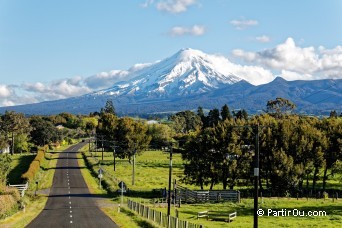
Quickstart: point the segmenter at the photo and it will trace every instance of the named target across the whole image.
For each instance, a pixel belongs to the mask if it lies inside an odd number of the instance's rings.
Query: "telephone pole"
[[[172,174],[172,158],[173,146],[171,141],[170,146],[170,155],[169,159],[170,157],[169,170],[169,174],[168,191],[168,208],[167,213],[169,219],[170,214],[171,200],[171,190]]]

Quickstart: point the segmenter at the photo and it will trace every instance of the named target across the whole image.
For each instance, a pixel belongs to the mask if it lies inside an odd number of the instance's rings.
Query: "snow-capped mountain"
[[[121,115],[132,114],[138,114],[155,113],[195,109],[199,106],[209,109],[222,107],[226,103],[232,109],[245,109],[249,112],[254,113],[264,109],[267,101],[281,96],[292,101],[297,105],[297,111],[305,113],[329,114],[332,109],[341,112],[342,102],[342,79],[330,80],[330,79],[310,81],[287,81],[281,78],[276,78],[267,84],[257,85],[251,84],[248,79],[258,77],[258,68],[234,64],[224,57],[216,55],[209,55],[197,50],[189,49],[182,49],[170,57],[151,64],[137,64],[127,71],[119,71],[119,77],[128,80],[119,82],[107,89],[75,97],[59,100],[9,107],[0,107],[0,114],[7,110],[21,112],[28,114],[54,114],[65,112],[84,114],[100,110],[108,99],[113,100],[116,109]],[[93,83],[101,84],[101,81],[93,81]],[[270,74],[271,79],[274,76]]]
[[[232,73],[229,69],[230,62],[222,56],[210,55],[204,53],[198,50],[188,49],[182,49],[170,57],[152,64],[149,64],[136,71],[132,72],[133,75],[128,75],[127,77],[132,79],[128,81],[116,83],[110,88],[94,93],[100,95],[111,95],[115,97],[126,95],[152,97],[187,96],[185,95],[199,94],[221,88],[227,85],[233,84],[242,80],[242,79]]]

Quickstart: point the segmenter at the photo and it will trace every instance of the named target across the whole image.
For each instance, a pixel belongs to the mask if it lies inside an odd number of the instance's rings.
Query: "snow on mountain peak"
[[[133,95],[153,97],[174,95],[181,96],[193,94],[197,94],[209,91],[226,86],[228,84],[233,84],[243,79],[234,75],[230,70],[231,63],[225,57],[216,55],[209,55],[201,51],[188,48],[180,50],[173,55],[163,60],[150,64],[137,64],[130,69],[129,81],[116,83],[113,87],[99,92],[98,93],[114,94],[118,96],[123,95]]]

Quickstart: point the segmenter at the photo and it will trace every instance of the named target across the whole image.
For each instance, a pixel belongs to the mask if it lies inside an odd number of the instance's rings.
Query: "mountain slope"
[[[200,51],[191,49],[183,49],[170,57],[143,68],[133,73],[137,76],[127,82],[121,82],[117,83],[111,88],[94,93],[100,95],[111,95],[116,97],[126,95],[142,97],[154,97],[185,96],[193,94],[199,94],[221,88],[228,84],[233,84],[241,80],[241,79],[229,71],[224,65],[228,65],[229,61],[223,57],[212,55],[208,55]]]
[[[35,104],[0,108],[0,112],[7,110],[12,110],[29,114],[54,114],[64,112],[69,112],[77,114],[87,114],[90,112],[99,111],[104,105],[107,99],[112,99],[117,110],[121,115],[132,114],[141,114],[163,112],[177,111],[189,109],[195,109],[199,106],[210,109],[222,107],[224,104],[228,104],[231,109],[245,109],[250,113],[255,113],[265,109],[267,101],[279,97],[287,98],[294,102],[297,106],[296,112],[303,112],[309,114],[323,114],[327,115],[332,110],[342,111],[342,80],[293,81],[287,81],[281,78],[278,78],[270,83],[258,86],[254,86],[243,80],[219,89],[200,94],[195,94],[182,97],[178,96],[166,98],[162,97],[152,98],[147,97],[125,96],[115,97],[108,94],[100,94],[87,95],[61,100],[44,102]]]

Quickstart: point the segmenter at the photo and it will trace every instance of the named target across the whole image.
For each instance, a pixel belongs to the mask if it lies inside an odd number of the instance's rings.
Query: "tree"
[[[116,139],[115,136],[117,133],[117,131],[118,117],[111,113],[103,113],[98,121],[98,124],[96,130],[96,134],[99,135],[103,136],[104,141],[105,139],[104,147],[107,149],[112,149],[113,143]],[[94,122],[89,122],[92,126],[93,127]]]
[[[202,126],[203,128],[208,127],[208,123],[207,118],[204,113],[203,108],[200,106],[199,106],[197,111],[197,115],[200,117],[202,124]]]
[[[324,152],[324,157],[326,162],[325,164],[323,178],[323,191],[325,190],[328,177],[328,169],[332,169],[337,161],[342,159],[342,119],[340,118],[334,117],[333,119],[330,115],[330,118],[324,119],[320,122],[320,127],[319,125],[320,130],[324,133],[328,140],[327,144],[328,142],[327,148]]]
[[[209,111],[208,115],[207,119],[208,117],[208,124],[210,127],[214,127],[213,126],[218,124],[221,119],[220,118],[220,113],[218,109],[213,109]]]
[[[14,143],[16,135],[18,135],[22,134],[27,135],[30,131],[31,130],[29,122],[27,118],[26,119],[23,113],[18,113],[6,111],[4,115],[2,116],[1,117],[1,124],[0,128],[1,130],[4,134],[4,139],[7,144],[9,140],[9,138],[13,139],[11,141],[11,146],[12,148],[11,153],[13,156],[14,150]]]
[[[338,116],[337,112],[335,111],[337,110],[334,110],[330,112],[330,118],[337,118]]]
[[[187,162],[184,165],[184,176],[183,181],[190,184],[194,184],[198,186],[203,190],[205,186],[211,183],[211,189],[214,184],[218,182],[218,176],[217,172],[218,170],[215,166],[217,162],[213,163],[212,154],[210,153],[215,153],[211,144],[211,133],[212,129],[208,128],[204,128],[200,133],[196,133],[190,134],[190,139],[185,145],[185,151],[182,155],[183,160]]]
[[[289,100],[284,98],[277,98],[274,100],[269,100],[267,103],[266,108],[266,112],[270,114],[271,115],[273,115],[278,118],[285,114],[290,114],[296,107],[296,105]]]
[[[221,109],[221,117],[223,121],[227,119],[229,120],[233,117],[232,116],[230,112],[229,108],[227,104],[225,104]]]
[[[116,115],[115,110],[115,108],[112,100],[108,99],[106,102],[105,107],[101,109],[101,113],[109,113],[115,115]]]
[[[39,146],[43,146],[50,143],[59,141],[61,138],[56,127],[54,126],[52,122],[43,119],[42,117],[38,116],[34,116],[30,118],[30,123],[33,129],[30,133],[31,139],[31,140],[35,145]]]
[[[236,119],[241,119],[239,120],[245,119],[243,120],[248,120],[248,114],[246,110],[244,109],[238,111],[237,112],[233,111],[233,114]]]
[[[154,148],[159,149],[164,146],[168,145],[169,143],[172,139],[172,132],[171,128],[167,125],[163,124],[149,124],[148,127],[147,135],[151,137],[150,146],[150,147]]]
[[[148,128],[146,123],[141,121],[136,121],[132,119],[127,117],[123,117],[118,120],[117,125],[115,131],[115,140],[118,144],[119,148],[118,147],[117,153],[118,157],[123,158],[127,157],[130,161],[133,154],[139,154],[148,147],[149,143],[150,143],[151,137],[147,135]]]
[[[180,112],[179,112],[174,115],[170,116],[170,118],[173,122],[173,124],[174,128],[177,133],[187,133],[191,131],[196,131],[196,130],[201,128],[202,127],[202,123],[200,117],[193,112],[188,110]]]

